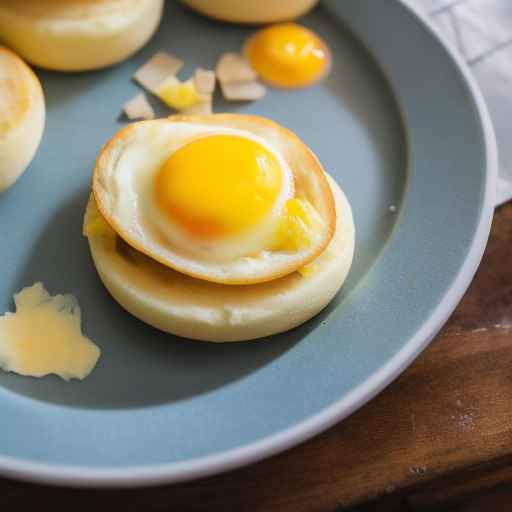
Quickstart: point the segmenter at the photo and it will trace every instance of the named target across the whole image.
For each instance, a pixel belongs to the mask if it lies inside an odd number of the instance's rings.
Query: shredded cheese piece
[[[267,90],[265,86],[256,81],[247,81],[249,82],[229,83],[221,83],[221,88],[224,98],[229,101],[250,101],[260,99],[266,94]]]
[[[247,60],[243,55],[235,53],[226,53],[222,55],[217,63],[215,72],[220,82],[224,84],[256,80],[257,76]]]
[[[206,70],[201,68],[197,68],[194,74],[194,83],[197,90],[200,94],[213,94],[215,88],[215,84],[216,80],[215,72],[211,70]]]
[[[128,119],[132,120],[141,119],[149,120],[155,118],[155,114],[145,95],[141,93],[125,103],[123,109]]]
[[[184,115],[207,115],[212,113],[212,97],[210,96],[207,100],[203,101],[181,111]]]
[[[156,54],[133,74],[133,79],[146,89],[154,94],[157,94],[158,89],[165,80],[172,76],[175,76],[183,66],[184,62],[180,58],[163,51]]]

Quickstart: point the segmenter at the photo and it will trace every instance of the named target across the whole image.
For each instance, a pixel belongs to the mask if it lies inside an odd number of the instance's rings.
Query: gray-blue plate
[[[473,276],[486,243],[491,222],[496,158],[494,138],[484,105],[467,72],[418,14],[399,0],[329,0],[302,21],[325,38],[335,55],[332,73],[322,84],[300,91],[273,91],[254,104],[232,105],[216,100],[217,110],[251,112],[273,118],[298,133],[317,154],[327,170],[341,183],[353,207],[357,232],[355,262],[346,285],[325,311],[298,329],[259,342],[219,345],[180,340],[148,327],[122,310],[109,296],[96,275],[81,228],[93,162],[100,147],[119,127],[119,107],[138,90],[130,80],[132,73],[155,52],[164,48],[186,59],[185,76],[196,66],[211,67],[222,52],[236,50],[252,29],[213,23],[169,1],[164,23],[147,48],[125,63],[104,71],[70,75],[39,72],[47,96],[48,118],[43,142],[33,163],[13,188],[0,199],[0,311],[12,308],[11,294],[39,279],[53,292],[76,293],[82,307],[84,331],[102,347],[102,357],[96,370],[83,382],[66,383],[54,377],[36,379],[0,374],[0,470],[3,474],[40,481],[92,485],[133,485],[187,479],[236,467],[283,450],[323,430],[361,406],[402,371],[428,343],[457,304]]]

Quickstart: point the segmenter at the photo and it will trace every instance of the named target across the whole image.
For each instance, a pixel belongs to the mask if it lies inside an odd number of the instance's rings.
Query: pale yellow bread
[[[343,284],[352,262],[355,232],[350,205],[340,187],[328,177],[335,200],[337,220],[335,233],[327,248],[314,262],[302,270],[268,282],[250,285],[223,285],[192,278],[164,266],[133,249],[118,238],[113,231],[89,237],[89,245],[96,268],[105,286],[122,307],[141,320],[159,329],[183,337],[204,341],[221,342],[250,340],[289,330],[303,323],[314,316],[328,304]],[[100,215],[91,196],[87,214],[90,219]],[[112,229],[105,222],[106,230]]]
[[[9,50],[0,46],[0,193],[12,185],[29,164],[33,157],[39,145],[43,133],[45,117],[45,102],[40,82],[30,68],[15,54]]]
[[[111,65],[127,58],[143,46],[155,32],[162,15],[164,0],[1,0],[0,5],[0,38],[32,64],[53,70],[68,71],[80,71],[101,68]]]
[[[218,20],[248,24],[271,23],[292,20],[297,18],[303,15],[317,4],[319,0],[246,0],[242,1],[238,0],[181,0],[187,5],[200,13]]]

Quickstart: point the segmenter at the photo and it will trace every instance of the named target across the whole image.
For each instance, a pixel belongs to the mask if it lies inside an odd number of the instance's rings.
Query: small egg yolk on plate
[[[303,87],[314,83],[322,78],[329,70],[331,58],[327,45],[313,32],[297,24],[291,23],[284,23],[270,26],[257,32],[247,41],[244,50],[246,56],[256,73],[265,81],[275,86],[289,88]]]
[[[279,161],[266,147],[251,139],[234,135],[212,135],[197,139],[184,145],[171,155],[158,172],[155,183],[156,201],[162,211],[191,235],[200,238],[220,238],[246,232],[257,226],[272,210],[283,187],[283,172]]]

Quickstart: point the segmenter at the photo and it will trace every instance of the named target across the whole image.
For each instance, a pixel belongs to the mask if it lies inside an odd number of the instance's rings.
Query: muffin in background
[[[219,20],[236,23],[251,24],[259,24],[280,22],[293,20],[303,15],[313,8],[318,2],[318,0],[249,0],[242,1],[236,0],[182,0],[183,3],[202,14]]]
[[[155,32],[161,20],[165,0],[1,0],[0,5],[0,38],[28,62],[39,67],[60,71],[82,71],[103,68],[124,60],[145,45]]]

